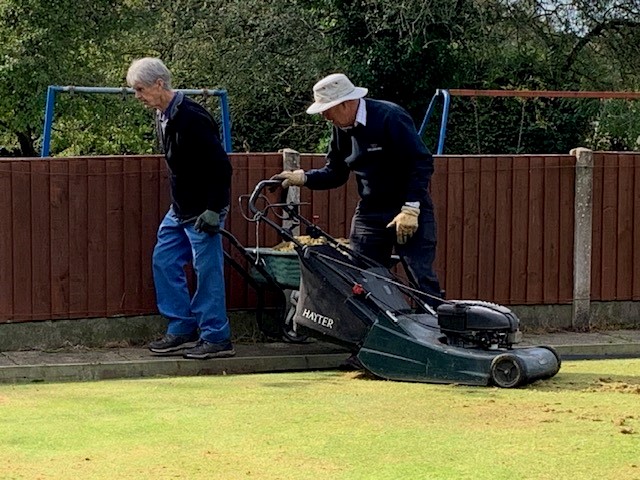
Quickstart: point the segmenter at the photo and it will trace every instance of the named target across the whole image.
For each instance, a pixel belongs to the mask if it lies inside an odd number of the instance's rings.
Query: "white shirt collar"
[[[367,117],[366,104],[364,100],[365,99],[360,99],[359,102],[358,109],[356,115],[354,127],[355,126],[361,125],[366,126]]]

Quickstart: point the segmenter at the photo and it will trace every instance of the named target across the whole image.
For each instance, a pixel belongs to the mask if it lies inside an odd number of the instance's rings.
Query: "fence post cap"
[[[570,155],[578,156],[582,154],[592,152],[592,150],[584,147],[578,147],[570,150]]]
[[[284,154],[298,154],[299,152],[293,149],[289,148],[283,148],[278,151]]]

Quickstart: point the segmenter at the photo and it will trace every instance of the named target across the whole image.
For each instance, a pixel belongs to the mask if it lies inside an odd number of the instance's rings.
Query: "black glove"
[[[211,235],[218,233],[220,230],[220,213],[210,210],[205,210],[196,220],[194,225],[194,229],[198,232],[205,232]]]

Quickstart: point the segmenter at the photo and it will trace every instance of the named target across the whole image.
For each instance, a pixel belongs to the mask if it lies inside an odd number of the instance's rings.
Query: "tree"
[[[37,154],[37,142],[42,129],[42,120],[47,86],[52,84],[73,85],[103,85],[113,78],[114,66],[121,63],[117,58],[122,56],[124,44],[120,42],[134,23],[132,19],[133,5],[117,0],[95,0],[91,2],[57,1],[54,8],[50,2],[42,0],[5,0],[0,5],[0,104],[2,137],[17,145],[22,156],[33,156]]]
[[[640,7],[635,0],[342,0],[178,0],[169,3],[152,0],[96,0],[88,5],[59,0],[54,11],[44,0],[6,0],[0,3],[0,144],[26,155],[35,155],[42,126],[46,87],[50,84],[112,86],[122,85],[129,61],[144,56],[159,56],[173,72],[176,88],[224,88],[229,92],[234,150],[273,151],[287,146],[304,151],[323,151],[330,131],[320,117],[306,115],[313,84],[323,76],[340,70],[371,90],[370,96],[398,102],[420,123],[433,93],[440,88],[586,90],[636,90],[639,85],[640,58],[634,54],[640,39]],[[577,145],[635,148],[640,121],[634,105],[613,102],[553,100],[455,100],[449,121],[447,153],[565,152]],[[52,145],[53,154],[109,154],[151,152],[154,144],[149,112],[131,98],[59,96]],[[435,117],[427,136],[428,145],[435,144]],[[204,102],[216,114],[217,103],[210,99]]]
[[[420,0],[318,0],[335,20],[331,38],[353,59],[348,64],[356,79],[371,86],[372,94],[395,101],[407,107],[417,121],[421,119],[431,94],[438,88],[577,90],[623,89],[637,86],[637,58],[628,58],[637,43],[638,4],[630,0],[583,0],[551,2],[544,0],[511,0],[493,1],[471,0],[428,1]],[[600,104],[596,101],[539,100],[523,102],[495,99],[488,102],[489,110],[480,111],[480,101],[455,102],[449,124],[448,152],[525,152],[537,153],[564,152],[578,144],[588,144]]]
[[[213,86],[225,88],[229,92],[233,126],[234,150],[273,151],[285,147],[292,147],[300,150],[313,151],[325,130],[319,121],[305,114],[305,108],[311,101],[311,87],[321,74],[336,67],[334,53],[328,48],[322,32],[316,28],[317,16],[300,2],[292,1],[265,2],[260,0],[184,1],[164,7],[163,23],[160,27],[164,41],[159,54],[166,59],[180,86]]]

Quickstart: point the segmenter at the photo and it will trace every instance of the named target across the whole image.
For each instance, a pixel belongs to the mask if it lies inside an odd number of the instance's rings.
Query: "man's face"
[[[321,112],[322,117],[326,120],[330,122],[335,126],[341,128],[350,127],[354,125],[358,106],[358,100],[349,100]]]
[[[146,106],[150,108],[161,109],[164,89],[163,81],[159,78],[156,82],[150,85],[144,85],[138,82],[132,86],[135,92],[135,97],[139,100]]]

